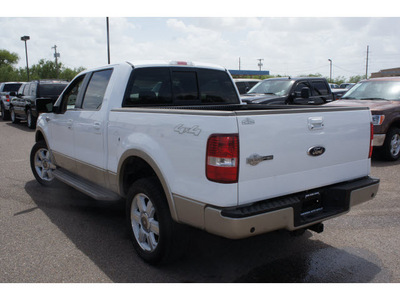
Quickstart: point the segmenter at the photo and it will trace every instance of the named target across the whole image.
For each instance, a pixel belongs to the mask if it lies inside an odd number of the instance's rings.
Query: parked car
[[[372,140],[370,123],[371,115],[367,108],[347,108],[341,109],[317,106],[301,109],[291,106],[243,105],[229,73],[226,68],[191,62],[133,62],[110,65],[82,72],[65,89],[52,108],[48,105],[39,117],[30,159],[32,172],[40,185],[51,186],[56,178],[99,200],[117,201],[123,197],[126,202],[127,225],[135,249],[141,258],[150,263],[164,261],[178,249],[179,242],[185,239],[184,232],[180,232],[178,223],[187,224],[230,239],[245,238],[279,229],[298,230],[310,229],[319,232],[323,230],[322,221],[347,213],[353,206],[372,199],[377,193],[379,180],[368,176],[370,172]]]
[[[337,100],[341,99],[342,96],[346,93],[347,93],[348,89],[336,88],[332,89],[331,90],[331,91],[335,100]]]
[[[353,87],[337,102],[328,104],[330,106],[365,106],[369,107],[372,113],[372,118],[374,129],[373,145],[378,152],[386,159],[392,161],[400,159],[400,77],[385,77],[383,78],[375,78],[361,81]]]
[[[21,120],[27,120],[27,126],[32,129],[36,127],[36,122],[38,115],[36,107],[38,102],[53,103],[55,102],[68,83],[67,81],[59,80],[36,80],[25,84],[20,88],[17,95],[11,100],[10,107],[11,120],[13,123],[17,123]]]
[[[328,84],[325,78],[308,77],[294,78],[277,78],[265,79],[257,84],[245,94],[241,96],[241,100],[249,104],[267,104],[271,105],[294,104],[310,104],[317,105],[333,101],[334,97]]]
[[[330,88],[333,89],[338,89],[339,87],[339,85],[338,84],[330,83],[329,84]]]
[[[248,92],[251,88],[261,81],[260,79],[234,79],[235,85],[236,85],[238,89],[240,94],[244,94]]]
[[[341,89],[345,89],[349,90],[351,88],[356,84],[354,83],[343,83],[341,84],[340,84],[339,88]]]
[[[10,113],[9,108],[11,100],[12,97],[15,96],[18,90],[22,84],[22,82],[3,82],[5,83],[0,83],[0,96],[1,100],[0,107],[3,121],[4,120],[9,120],[10,118]]]

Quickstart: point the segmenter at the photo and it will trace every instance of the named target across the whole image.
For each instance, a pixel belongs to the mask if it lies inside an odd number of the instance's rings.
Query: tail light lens
[[[206,169],[206,175],[209,180],[220,183],[237,183],[238,179],[239,159],[239,139],[237,134],[214,134],[209,137],[207,144]]]
[[[6,95],[6,102],[10,102],[10,96],[8,95]]]
[[[370,126],[370,145],[369,154],[368,158],[371,158],[372,157],[373,147],[373,138],[374,134],[373,129],[373,123],[371,123]]]

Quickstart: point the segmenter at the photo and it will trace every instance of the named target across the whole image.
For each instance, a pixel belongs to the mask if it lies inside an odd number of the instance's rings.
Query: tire
[[[30,158],[30,163],[33,174],[38,182],[42,185],[46,186],[50,186],[54,184],[55,180],[54,175],[53,177],[52,171],[55,170],[55,166],[52,160],[51,154],[45,142],[46,141],[38,141],[33,147],[31,151]]]
[[[11,120],[13,124],[17,124],[20,123],[20,120],[18,119],[17,118],[13,107],[10,107]]]
[[[36,118],[32,116],[32,113],[31,109],[28,109],[27,112],[27,124],[28,128],[33,129],[37,128],[36,127]]]
[[[157,179],[152,177],[140,179],[132,185],[128,193],[126,205],[126,213],[128,229],[131,237],[134,248],[139,256],[146,262],[153,265],[169,261],[172,256],[174,246],[173,237],[173,230],[174,224],[178,225],[172,220],[166,198],[163,190]]]
[[[3,104],[1,104],[1,110],[3,122],[4,121],[10,120],[10,112],[6,110],[5,109]]]
[[[400,129],[398,128],[390,128],[386,135],[386,137],[383,145],[380,150],[381,150],[381,155],[382,155],[384,159],[391,161],[395,161],[399,159],[400,157]]]

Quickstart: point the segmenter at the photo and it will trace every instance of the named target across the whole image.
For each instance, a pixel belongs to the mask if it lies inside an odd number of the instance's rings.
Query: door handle
[[[93,126],[95,129],[96,130],[100,130],[101,128],[101,122],[94,122]]]

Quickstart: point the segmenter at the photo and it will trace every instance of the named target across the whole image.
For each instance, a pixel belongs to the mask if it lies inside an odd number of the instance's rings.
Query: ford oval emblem
[[[321,146],[317,146],[310,148],[307,153],[309,154],[307,155],[314,156],[318,156],[322,155],[325,151],[325,148]]]

